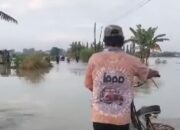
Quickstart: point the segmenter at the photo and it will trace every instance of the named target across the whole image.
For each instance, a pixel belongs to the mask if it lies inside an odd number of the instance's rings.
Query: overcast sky
[[[117,24],[123,27],[126,38],[128,38],[133,34],[129,31],[129,27],[134,27],[138,24],[141,24],[145,27],[153,26],[154,27],[158,26],[157,34],[166,33],[168,38],[172,40],[160,44],[164,52],[165,51],[180,51],[180,0],[151,0],[144,6],[137,10],[136,7],[142,4],[148,0],[0,0],[0,10],[12,16],[17,19],[19,23],[18,25],[0,20],[0,49],[15,49],[19,51],[25,48],[29,48],[33,47],[39,49],[47,50],[54,46],[62,48],[68,48],[70,43],[77,40],[85,42],[90,41],[88,42],[93,42],[93,25],[96,20],[97,24],[98,34],[97,40],[99,36],[100,27],[105,26],[111,24]]]

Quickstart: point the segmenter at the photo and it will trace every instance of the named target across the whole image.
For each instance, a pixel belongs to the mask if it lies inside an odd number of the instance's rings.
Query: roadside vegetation
[[[30,55],[25,55],[27,56],[23,55],[17,56],[15,59],[15,64],[17,68],[17,69],[30,70],[45,69],[52,67],[52,63],[51,65],[50,60],[48,56],[40,54],[32,54]]]
[[[168,41],[169,39],[165,37],[167,35],[165,34],[156,34],[158,27],[151,27],[147,28],[147,29],[142,27],[140,24],[135,27],[137,28],[130,28],[131,33],[132,31],[132,35],[130,39],[125,40],[125,43],[122,49],[127,53],[134,55],[140,58],[142,62],[148,64],[148,60],[152,52],[161,52],[161,48],[159,44],[161,42]],[[88,62],[89,59],[92,54],[103,50],[104,46],[102,42],[96,43],[85,43],[78,41],[80,42],[72,42],[68,51],[67,54],[69,57],[74,58],[78,56],[82,62]]]

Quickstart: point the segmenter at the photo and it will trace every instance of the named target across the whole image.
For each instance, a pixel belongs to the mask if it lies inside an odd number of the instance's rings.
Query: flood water
[[[86,64],[82,63],[72,63],[60,62],[59,65],[54,64],[54,67],[50,70],[43,71],[39,72],[16,72],[12,70],[8,70],[0,66],[0,74],[1,72],[0,81],[0,129],[3,130],[92,130],[90,119],[90,99],[91,95],[89,91],[85,89],[83,82],[84,82],[84,77],[86,66]],[[135,102],[137,108],[141,107],[141,106],[157,104],[161,106],[162,112],[160,116],[162,118],[180,118],[180,111],[179,113],[180,105],[180,93],[179,95],[180,86],[179,82],[180,78],[178,78],[180,74],[180,59],[174,58],[170,58],[166,59],[168,64],[155,64],[153,57],[150,61],[150,66],[151,68],[159,70],[162,77],[158,79],[154,79],[158,85],[159,89],[153,84],[149,80],[149,84],[142,88],[137,88],[135,95],[136,95]]]

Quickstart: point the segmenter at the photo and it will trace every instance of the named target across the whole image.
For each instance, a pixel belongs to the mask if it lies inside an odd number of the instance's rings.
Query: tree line
[[[161,48],[159,44],[161,42],[168,41],[169,39],[165,37],[167,35],[165,34],[160,34],[156,35],[156,34],[158,27],[151,27],[147,28],[147,29],[142,27],[140,24],[135,27],[137,28],[133,28],[131,27],[129,28],[132,34],[132,35],[129,39],[125,40],[124,46],[122,48],[125,52],[136,56],[140,58],[142,62],[148,64],[148,60],[150,56],[151,53],[157,51],[161,52]],[[73,58],[79,56],[80,58],[83,62],[87,62],[89,58],[93,53],[98,52],[103,50],[104,46],[103,42],[95,43],[85,43],[78,41],[74,41],[76,42],[72,42],[69,49],[68,50],[68,55]]]

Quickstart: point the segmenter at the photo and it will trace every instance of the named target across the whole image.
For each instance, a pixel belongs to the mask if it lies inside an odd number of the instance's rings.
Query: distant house
[[[15,50],[13,48],[12,50],[8,50],[10,57],[14,57],[12,56],[15,55]]]
[[[5,64],[10,63],[10,56],[9,51],[5,50],[0,50],[0,64]]]
[[[28,49],[24,48],[23,50],[23,54],[26,55],[30,55],[34,53],[35,53],[35,49],[33,48]]]
[[[0,52],[0,64],[4,63],[3,62],[3,54],[1,50]]]

